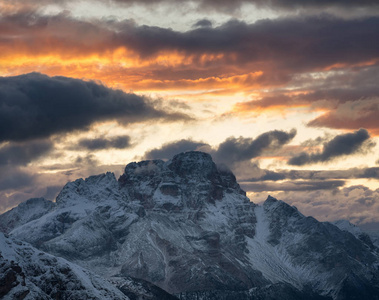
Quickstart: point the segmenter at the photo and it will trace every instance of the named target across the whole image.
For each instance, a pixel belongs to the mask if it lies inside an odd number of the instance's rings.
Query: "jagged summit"
[[[148,160],[129,163],[125,168],[124,174],[121,179],[126,176],[132,177],[135,176],[141,177],[142,176],[152,176],[160,174],[164,175],[168,172],[171,172],[180,177],[187,178],[188,180],[192,179],[210,179],[221,174],[230,176],[232,181],[236,181],[235,177],[229,169],[225,165],[218,167],[213,161],[210,154],[198,151],[189,151],[175,155],[172,159],[166,162],[162,160]]]
[[[166,207],[184,207],[188,206],[194,208],[200,207],[206,203],[215,203],[215,201],[221,200],[228,193],[236,193],[242,196],[246,195],[236,181],[235,177],[230,171],[225,168],[217,168],[210,155],[202,152],[192,151],[176,155],[170,160],[166,162],[159,160],[151,160],[131,163],[126,166],[124,174],[119,178],[119,182],[122,189],[130,198],[140,200],[145,208],[149,208],[166,204]],[[250,201],[245,196],[244,201]]]

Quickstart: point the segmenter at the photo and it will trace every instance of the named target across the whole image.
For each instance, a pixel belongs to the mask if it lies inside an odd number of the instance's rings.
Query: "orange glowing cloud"
[[[251,24],[234,21],[215,28],[199,28],[181,32],[170,29],[148,26],[140,26],[129,20],[112,20],[76,19],[66,12],[56,15],[41,15],[35,12],[6,14],[0,19],[0,64],[2,76],[18,75],[35,71],[52,76],[60,75],[69,77],[100,81],[108,86],[130,91],[148,93],[161,92],[189,99],[194,94],[216,99],[239,94],[231,105],[248,97],[255,100],[236,103],[232,112],[245,113],[275,110],[284,113],[300,109],[310,111],[333,111],[351,95],[351,89],[346,89],[345,94],[337,90],[350,78],[370,67],[374,67],[379,58],[371,36],[364,39],[359,47],[349,48],[345,42],[359,36],[354,30],[345,40],[346,31],[325,35],[336,25],[357,26],[356,22],[345,20],[336,20],[325,17],[316,18],[267,20]],[[337,88],[332,90],[321,85],[324,74],[335,69],[344,74],[339,78],[330,80]],[[337,48],[332,46],[335,36],[343,35]],[[361,19],[359,26],[372,28],[372,23]],[[367,96],[359,92],[354,93],[355,100]],[[318,124],[332,124],[318,118]],[[370,87],[367,91],[379,94],[375,89]],[[303,33],[309,33],[306,42]],[[348,86],[356,86],[352,80]],[[282,35],[277,34],[279,28]]]
[[[99,80],[109,86],[120,87],[126,90],[142,91],[163,90],[198,89],[204,90],[223,89],[235,89],[258,88],[262,79],[263,71],[238,74],[219,74],[220,68],[214,72],[206,72],[198,68],[193,69],[189,68],[197,58],[185,56],[175,52],[171,53],[167,52],[156,57],[144,60],[125,48],[119,48],[106,54],[91,54],[65,57],[58,53],[30,55],[15,52],[6,54],[0,58],[1,72],[2,76],[17,75],[37,71],[52,76],[58,75],[76,78],[82,78],[94,80]],[[201,55],[200,64],[219,59],[223,55]],[[170,72],[177,74],[177,78],[172,78]],[[209,77],[199,77],[202,75],[209,75]]]

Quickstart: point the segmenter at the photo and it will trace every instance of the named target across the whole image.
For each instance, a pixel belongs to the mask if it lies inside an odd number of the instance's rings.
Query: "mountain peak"
[[[265,202],[272,203],[276,203],[278,200],[270,195],[268,195],[267,200],[266,198]]]
[[[196,151],[190,151],[176,155],[170,160],[166,162],[159,160],[150,160],[130,163],[126,166],[124,174],[118,180],[123,191],[128,194],[130,199],[139,200],[145,208],[150,208],[164,205],[165,207],[174,205],[176,208],[189,206],[193,208],[197,208],[202,207],[204,203],[213,203],[224,198],[226,194],[234,193],[240,195],[247,201],[245,193],[239,186],[233,173],[225,167],[221,166],[218,168],[209,154]]]
[[[172,170],[179,175],[190,176],[210,177],[213,173],[217,172],[217,168],[210,155],[206,153],[197,151],[190,151],[175,155],[172,160],[168,162],[168,168]]]

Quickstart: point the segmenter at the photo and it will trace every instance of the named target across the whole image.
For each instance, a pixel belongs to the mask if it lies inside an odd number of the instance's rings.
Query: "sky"
[[[379,230],[379,4],[377,0],[239,0],[233,1],[217,0],[82,0],[0,0],[0,213],[5,211],[32,197],[44,197],[53,201],[66,182],[112,170],[119,177],[127,163],[148,159],[169,159],[179,152],[196,150],[210,153],[217,164],[224,164],[234,172],[241,186],[253,203],[261,203],[270,195],[294,205],[303,213],[324,221],[346,219],[367,229]]]

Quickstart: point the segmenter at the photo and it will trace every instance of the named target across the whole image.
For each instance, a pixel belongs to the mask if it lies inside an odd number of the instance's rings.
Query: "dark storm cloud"
[[[344,20],[329,16],[313,16],[307,17],[282,18],[273,20],[261,20],[250,25],[236,20],[230,21],[216,28],[200,28],[185,32],[178,32],[164,28],[144,26],[132,26],[128,22],[125,26],[119,25],[120,33],[117,41],[134,49],[143,56],[153,55],[163,50],[178,50],[193,54],[210,53],[224,53],[226,62],[238,63],[255,62],[260,64],[265,63],[280,69],[303,70],[316,67],[320,68],[337,63],[353,63],[370,60],[378,57],[379,43],[376,38],[379,31],[379,18],[371,18],[355,20]]]
[[[214,158],[216,162],[221,162],[231,164],[238,162],[252,159],[252,158],[260,156],[265,150],[273,150],[281,148],[285,144],[289,142],[293,139],[296,134],[296,130],[292,129],[289,133],[282,131],[276,130],[267,132],[260,135],[254,139],[250,138],[245,138],[241,137],[237,138],[233,137],[229,138],[219,145],[218,149],[211,153]]]
[[[289,132],[275,130],[264,133],[255,138],[256,139],[239,137],[240,138],[231,137],[222,142],[217,148],[213,148],[208,144],[184,139],[165,144],[160,148],[153,149],[145,153],[145,158],[150,159],[168,159],[181,152],[199,150],[207,152],[211,154],[216,163],[223,163],[230,166],[236,163],[246,161],[261,155],[268,150],[273,151],[281,148],[285,144],[292,140],[296,133],[294,129]]]
[[[345,181],[341,180],[333,180],[325,181],[327,180],[318,181],[314,180],[312,181],[289,181],[282,183],[267,182],[251,183],[243,183],[245,182],[240,183],[241,187],[245,190],[249,192],[275,191],[303,191],[326,190],[335,189],[341,187],[345,185]]]
[[[34,160],[46,154],[53,149],[53,143],[49,141],[33,141],[28,143],[12,143],[4,145],[0,149],[0,166],[5,165],[14,165],[12,166],[21,165],[25,165]]]
[[[342,134],[336,136],[331,140],[323,145],[323,149],[321,152],[310,154],[303,152],[298,155],[291,158],[288,162],[288,164],[301,166],[307,164],[321,162],[326,162],[340,156],[353,154],[363,150],[366,141],[367,141],[371,138],[366,129],[360,129],[353,133]],[[365,146],[369,148],[374,144],[370,143]]]
[[[199,150],[198,149],[205,146],[209,147],[209,145],[202,142],[197,142],[195,141],[182,139],[182,140],[164,144],[160,148],[156,148],[148,151],[145,154],[145,158],[148,159],[170,159],[175,155],[182,152]]]
[[[64,77],[50,77],[36,73],[12,77],[0,77],[0,141],[18,141],[36,138],[47,137],[57,133],[62,133],[77,130],[88,129],[91,124],[102,121],[115,119],[124,124],[158,118],[164,118],[170,120],[185,118],[182,114],[172,114],[157,110],[150,104],[148,99],[134,94],[128,94],[119,90],[114,90],[91,81],[86,81]]]
[[[88,150],[102,150],[112,148],[119,149],[123,149],[131,147],[130,137],[128,136],[115,136],[117,137],[105,138],[83,139],[79,140],[78,145],[79,148],[84,148]]]

